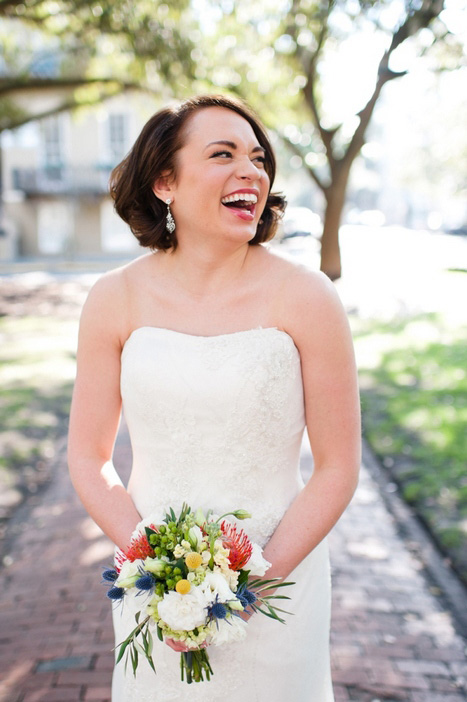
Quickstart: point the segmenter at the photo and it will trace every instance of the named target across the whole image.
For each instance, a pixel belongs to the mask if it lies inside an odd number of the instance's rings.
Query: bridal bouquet
[[[181,654],[181,678],[189,683],[202,681],[204,674],[209,681],[212,672],[205,646],[241,640],[246,636],[247,622],[240,616],[242,612],[258,612],[284,623],[280,615],[285,611],[272,604],[272,599],[290,599],[285,595],[271,594],[272,590],[292,584],[280,582],[276,579],[261,579],[270,565],[263,557],[261,547],[250,540],[243,530],[223,518],[231,515],[240,520],[246,519],[252,516],[244,510],[238,510],[216,517],[210,512],[194,511],[185,503],[178,517],[171,508],[161,524],[156,524],[150,517],[141,522],[133,536],[129,551],[117,554],[115,568],[104,570],[103,579],[112,585],[107,594],[113,601],[121,601],[135,613],[136,626],[126,639],[118,645],[117,664],[125,655],[127,664],[130,659],[135,675],[140,655],[145,657],[154,672],[152,632],[156,631],[161,642],[165,638],[184,643],[188,651]]]

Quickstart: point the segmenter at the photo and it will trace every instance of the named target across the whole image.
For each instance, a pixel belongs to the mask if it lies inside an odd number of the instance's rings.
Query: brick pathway
[[[100,565],[110,562],[111,546],[80,507],[69,483],[62,449],[55,479],[46,491],[30,499],[17,513],[10,527],[10,558],[0,573],[0,702],[109,702],[112,662],[110,608],[98,576]],[[353,502],[331,536],[334,592],[332,647],[336,702],[354,700],[360,702],[462,702],[465,698],[467,667],[465,660],[465,643],[454,630],[451,615],[443,609],[419,562],[407,548],[368,471],[364,468],[359,488]],[[117,465],[128,465],[130,453],[127,437],[123,431],[117,447]]]

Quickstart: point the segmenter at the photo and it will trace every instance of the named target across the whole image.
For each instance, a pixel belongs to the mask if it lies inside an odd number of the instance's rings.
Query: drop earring
[[[169,233],[172,234],[175,230],[175,222],[172,213],[170,209],[170,204],[172,203],[172,199],[168,198],[165,202],[167,206],[166,224],[166,228]]]

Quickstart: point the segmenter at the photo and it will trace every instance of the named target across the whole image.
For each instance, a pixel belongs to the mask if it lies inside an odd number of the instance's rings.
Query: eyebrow
[[[219,141],[214,141],[209,143],[205,148],[206,149],[211,146],[214,145],[224,145],[228,146],[233,149],[237,149],[237,145],[234,142],[226,140],[217,140]],[[262,147],[258,145],[252,149],[253,154],[254,153],[259,152],[266,153],[266,150]]]

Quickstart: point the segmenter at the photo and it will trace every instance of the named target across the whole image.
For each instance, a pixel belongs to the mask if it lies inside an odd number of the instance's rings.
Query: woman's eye
[[[262,156],[260,157],[256,157],[254,160],[258,161],[264,166],[266,162],[266,158]]]
[[[220,157],[230,157],[232,156],[231,152],[227,151],[220,151],[212,154],[211,158]]]

